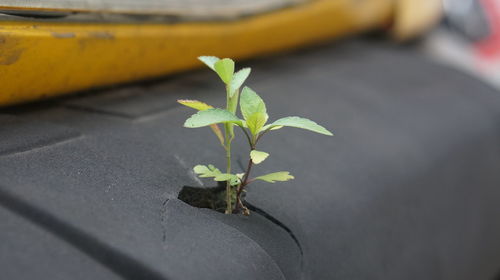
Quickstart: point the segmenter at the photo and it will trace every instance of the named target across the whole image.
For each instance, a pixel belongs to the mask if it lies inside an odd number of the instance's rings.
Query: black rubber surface
[[[308,117],[334,130],[336,137],[327,137],[295,129],[282,129],[262,138],[260,150],[270,152],[270,158],[254,170],[254,174],[270,171],[289,170],[297,178],[289,183],[257,183],[249,189],[248,201],[260,211],[248,217],[226,216],[209,210],[193,208],[176,198],[182,186],[201,186],[190,170],[197,163],[223,165],[223,152],[209,129],[185,129],[181,124],[193,111],[175,104],[177,98],[200,99],[216,106],[224,102],[224,89],[211,71],[202,70],[155,82],[90,93],[31,106],[5,110],[0,117],[0,279],[382,279],[493,279],[500,268],[500,93],[463,74],[432,63],[410,48],[397,48],[370,41],[350,41],[240,64],[254,68],[248,84],[266,99],[271,119],[292,115]],[[235,160],[245,163],[247,151],[240,134]]]

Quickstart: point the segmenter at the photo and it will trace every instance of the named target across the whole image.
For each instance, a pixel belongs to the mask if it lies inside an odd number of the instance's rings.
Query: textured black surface
[[[15,214],[0,207],[0,240],[2,240],[0,247],[2,251],[0,255],[0,261],[2,269],[1,275],[1,279],[55,279],[59,280],[72,279],[122,279],[114,274],[108,269],[59,238],[55,235],[49,233]]]
[[[45,122],[41,122],[34,119],[25,119],[21,117],[17,117],[10,115],[0,115],[0,121],[1,125],[0,130],[0,135],[3,135],[0,139],[0,155],[13,154],[53,145],[79,137],[79,133],[69,128]]]
[[[289,115],[308,117],[334,130],[336,137],[327,137],[295,129],[282,129],[263,138],[260,150],[271,152],[271,157],[253,172],[289,170],[297,177],[293,182],[273,184],[257,183],[250,188],[247,200],[274,219],[255,213],[251,217],[227,216],[204,209],[193,208],[176,198],[183,185],[201,186],[190,170],[197,163],[212,163],[223,167],[222,149],[208,129],[186,130],[181,124],[192,111],[175,105],[175,98],[196,98],[218,106],[224,102],[223,88],[210,70],[203,70],[152,83],[81,95],[30,107],[6,110],[0,120],[0,212],[1,218],[0,269],[8,279],[252,279],[492,279],[500,266],[500,94],[467,75],[433,64],[411,49],[402,49],[361,41],[330,45],[276,57],[243,63],[254,68],[248,83],[267,101],[271,119]],[[234,154],[237,161],[246,162],[246,148],[242,138],[235,145],[243,150]]]

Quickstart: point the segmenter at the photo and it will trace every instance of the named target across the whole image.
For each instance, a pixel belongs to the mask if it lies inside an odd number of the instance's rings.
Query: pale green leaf
[[[246,121],[247,126],[252,134],[255,135],[258,133],[265,124],[267,122],[268,116],[267,114],[259,112],[253,113],[255,114],[250,115]]]
[[[209,163],[208,167],[211,171],[215,171],[219,173],[220,173],[219,169],[217,169],[214,165],[210,164]]]
[[[267,130],[277,130],[282,128],[285,126],[277,126],[273,124],[275,123],[270,123],[272,124],[268,124],[262,127],[259,132],[263,132]]]
[[[308,130],[325,135],[332,136],[333,134],[325,128],[315,122],[305,118],[298,117],[292,116],[294,117],[288,117],[282,118],[268,125],[264,126],[261,130],[262,131],[269,129],[275,129],[276,127],[283,126],[300,128]]]
[[[258,164],[259,164],[265,160],[269,155],[268,153],[262,151],[252,150],[250,153],[250,157],[253,163]]]
[[[277,130],[283,128],[283,126],[274,126],[269,129],[271,130]]]
[[[214,107],[203,102],[196,100],[192,100],[180,99],[176,101],[185,106],[198,110],[202,111],[204,110],[211,109]]]
[[[233,175],[235,176],[230,179],[230,183],[232,186],[236,186],[240,184],[241,182],[241,180],[235,175]]]
[[[181,100],[177,100],[177,102],[188,107],[201,111],[211,109],[214,107],[203,102],[196,100],[187,100],[179,99]],[[213,124],[209,126],[211,127],[211,129],[218,139],[222,146],[224,146],[224,137],[221,130],[217,124]]]
[[[264,126],[268,119],[268,117],[265,104],[258,94],[248,87],[244,87],[241,93],[240,102],[240,107],[242,114],[246,121],[247,126],[254,135]]]
[[[215,71],[215,63],[220,60],[218,57],[212,56],[201,56],[197,58],[210,68]]]
[[[236,91],[240,88],[248,77],[252,69],[248,68],[244,68],[235,73],[229,85],[229,89],[230,97],[232,97]]]
[[[290,172],[284,171],[280,172],[277,172],[268,174],[261,176],[255,178],[255,180],[260,180],[265,181],[270,183],[274,183],[276,181],[287,181],[295,178],[291,175],[288,173]]]
[[[207,166],[203,165],[196,165],[193,169],[194,172],[199,175],[199,177],[205,178],[206,177],[215,177],[221,174],[220,170],[216,168],[212,165],[211,164]]]
[[[240,182],[240,180],[237,175],[225,173],[218,174],[220,175],[215,176],[214,180],[217,181],[229,181],[231,185],[238,185]]]
[[[217,181],[227,181],[234,177],[236,175],[226,173],[222,173],[215,176],[214,180]]]
[[[194,128],[207,126],[218,123],[234,123],[240,125],[242,124],[242,121],[232,113],[226,110],[216,108],[200,111],[193,115],[185,121],[184,126],[190,128]]]
[[[209,172],[210,172],[210,171],[207,166],[203,165],[196,165],[193,169],[193,171],[197,174],[203,174]]]
[[[267,115],[265,103],[264,102],[257,93],[248,87],[244,87],[242,90],[240,100],[240,108],[243,116],[246,121],[251,115],[252,115],[258,112],[262,113]]]
[[[214,68],[216,72],[225,84],[229,84],[231,81],[233,77],[235,64],[234,61],[228,58],[224,58],[224,59],[219,60],[214,64]]]

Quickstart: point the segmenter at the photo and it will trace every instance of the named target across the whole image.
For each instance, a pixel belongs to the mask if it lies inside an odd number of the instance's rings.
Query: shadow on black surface
[[[103,243],[92,236],[71,225],[65,223],[42,209],[32,205],[25,201],[12,195],[4,190],[0,190],[0,206],[20,216],[51,233],[71,245],[120,276],[124,279],[140,279],[165,280],[165,277],[147,267],[139,261],[130,257]]]
[[[225,212],[226,205],[225,198],[225,186],[221,184],[219,186],[210,188],[200,187],[184,186],[178,194],[178,198],[182,201],[194,207],[199,208],[204,208],[214,210],[221,213]]]
[[[200,187],[184,186],[179,193],[178,199],[196,208],[204,208],[214,210],[221,213],[224,213],[226,207],[225,196],[225,186],[223,182],[219,182],[219,186],[207,188],[205,187]],[[261,209],[245,201],[243,201],[246,207],[254,213],[261,216],[282,229],[290,236],[297,246],[302,256],[303,254],[303,249],[298,239],[290,228],[268,213]]]

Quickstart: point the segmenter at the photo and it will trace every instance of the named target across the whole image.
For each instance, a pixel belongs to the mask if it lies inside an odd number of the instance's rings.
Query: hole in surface
[[[194,207],[210,209],[217,211],[221,213],[225,213],[226,206],[225,195],[226,194],[225,187],[226,189],[225,182],[219,182],[218,186],[214,187],[200,187],[184,186],[179,193],[178,198],[184,202]],[[290,229],[280,221],[265,211],[249,203],[245,202],[243,193],[242,199],[245,206],[254,213],[263,217],[281,228],[290,235],[290,236],[297,246],[301,255],[304,253],[298,239]]]
[[[188,204],[194,207],[211,209],[219,212],[224,213],[226,206],[225,196],[226,194],[225,188],[225,184],[219,184],[219,185],[215,187],[200,187],[184,186],[179,193],[178,198]]]

